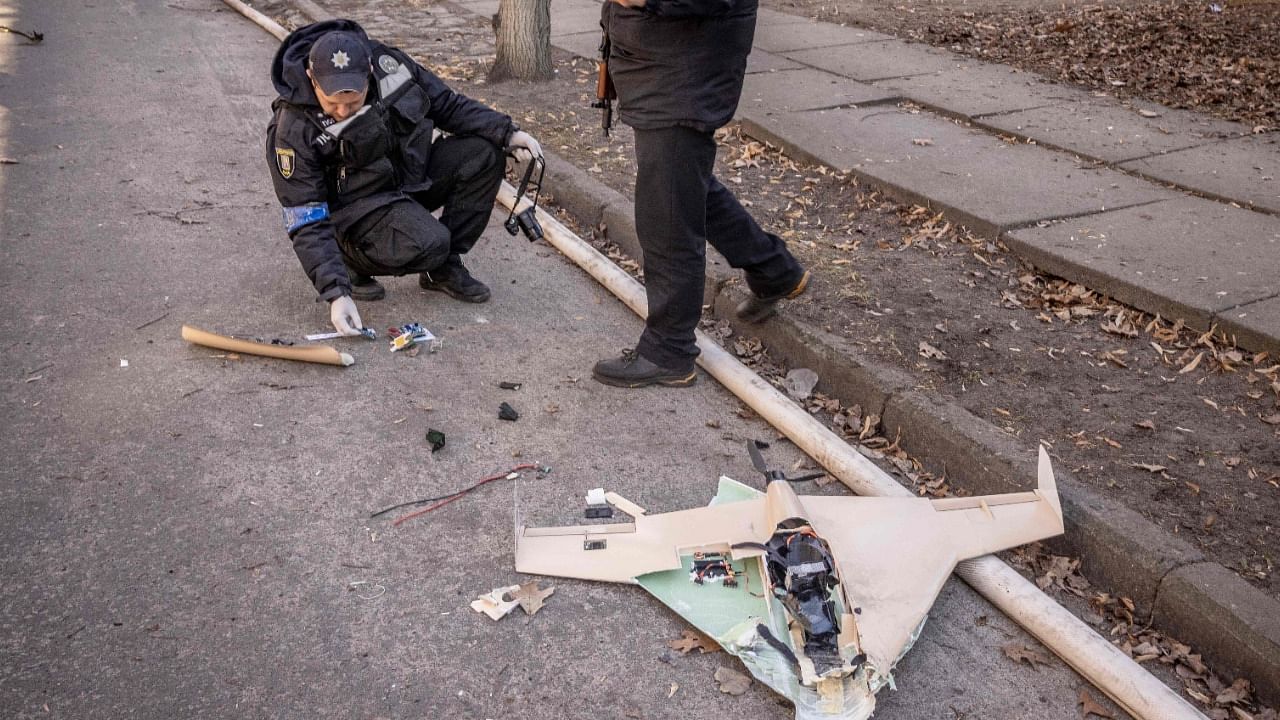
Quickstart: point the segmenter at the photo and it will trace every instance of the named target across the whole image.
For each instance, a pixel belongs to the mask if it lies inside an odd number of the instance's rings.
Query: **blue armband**
[[[322,221],[330,217],[328,204],[324,202],[319,202],[296,206],[283,208],[283,217],[286,231],[290,233],[307,225]]]

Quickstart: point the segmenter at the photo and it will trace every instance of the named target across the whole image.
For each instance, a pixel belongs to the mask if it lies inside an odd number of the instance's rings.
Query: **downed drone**
[[[521,528],[517,535],[516,570],[526,573],[639,584],[743,661],[753,676],[794,702],[798,718],[867,719],[875,707],[874,693],[892,682],[891,670],[915,641],[939,591],[958,562],[1063,533],[1062,512],[1048,455],[1041,447],[1036,491],[948,499],[866,497],[798,496],[789,483],[814,477],[788,478],[781,472],[768,469],[754,443],[747,444],[754,467],[767,478],[764,494],[724,476],[709,507],[653,515],[614,493],[604,495],[609,505],[631,516],[632,522],[563,527]]]

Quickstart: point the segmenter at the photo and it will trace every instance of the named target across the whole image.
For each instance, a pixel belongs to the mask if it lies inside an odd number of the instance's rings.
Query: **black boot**
[[[782,292],[765,297],[754,296],[736,306],[736,314],[738,318],[750,323],[758,323],[774,315],[777,310],[777,303],[783,300],[796,298],[806,290],[810,279],[810,272],[806,269],[796,283],[789,289]]]
[[[359,275],[348,272],[352,285],[351,296],[353,300],[362,301],[375,301],[384,299],[386,295],[386,290],[375,278]]]
[[[489,288],[482,282],[472,277],[459,258],[451,256],[443,265],[433,271],[420,273],[419,286],[426,290],[443,292],[458,300],[474,303],[483,303],[489,300],[491,295]]]
[[[642,357],[634,349],[626,349],[619,358],[599,361],[593,368],[593,378],[603,384],[617,387],[638,388],[656,384],[679,387],[692,385],[696,380],[696,372],[692,360],[685,366],[676,368],[662,367]]]

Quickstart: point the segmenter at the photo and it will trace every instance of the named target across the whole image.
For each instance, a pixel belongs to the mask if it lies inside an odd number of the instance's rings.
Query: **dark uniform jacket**
[[[640,130],[685,125],[708,133],[730,122],[740,99],[747,58],[753,44],[758,0],[647,0],[645,7],[637,10],[606,1],[602,11],[602,22],[611,44],[609,69],[617,91],[621,121]]]
[[[274,59],[271,76],[280,97],[273,103],[274,115],[267,132],[266,152],[276,193],[284,209],[284,222],[299,260],[322,299],[330,300],[350,292],[350,283],[336,239],[368,212],[431,186],[426,174],[435,126],[448,133],[478,135],[505,149],[515,128],[510,118],[449,89],[440,79],[399,50],[369,39],[361,27],[350,20],[333,20],[302,27],[285,38]],[[368,42],[373,65],[368,100],[356,115],[337,123],[322,113],[306,70],[308,54],[315,40],[334,29],[356,33]]]

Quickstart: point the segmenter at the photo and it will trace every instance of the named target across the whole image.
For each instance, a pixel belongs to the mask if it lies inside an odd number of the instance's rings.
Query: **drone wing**
[[[828,543],[837,562],[846,595],[855,608],[862,649],[881,672],[887,672],[905,650],[951,572],[960,561],[1061,534],[1064,530],[1061,509],[1047,454],[1041,449],[1039,469],[1039,487],[1036,491],[992,496],[932,500],[920,498],[801,497],[813,527]]]
[[[731,545],[742,542],[763,543],[773,531],[766,525],[766,499],[760,498],[648,516],[626,501],[613,503],[633,515],[633,522],[548,528],[520,528],[517,538],[516,567],[517,572],[604,581],[634,583],[639,576],[682,567],[682,556],[697,551],[730,552]],[[732,553],[735,558],[751,557],[760,554],[759,550],[739,550]]]

